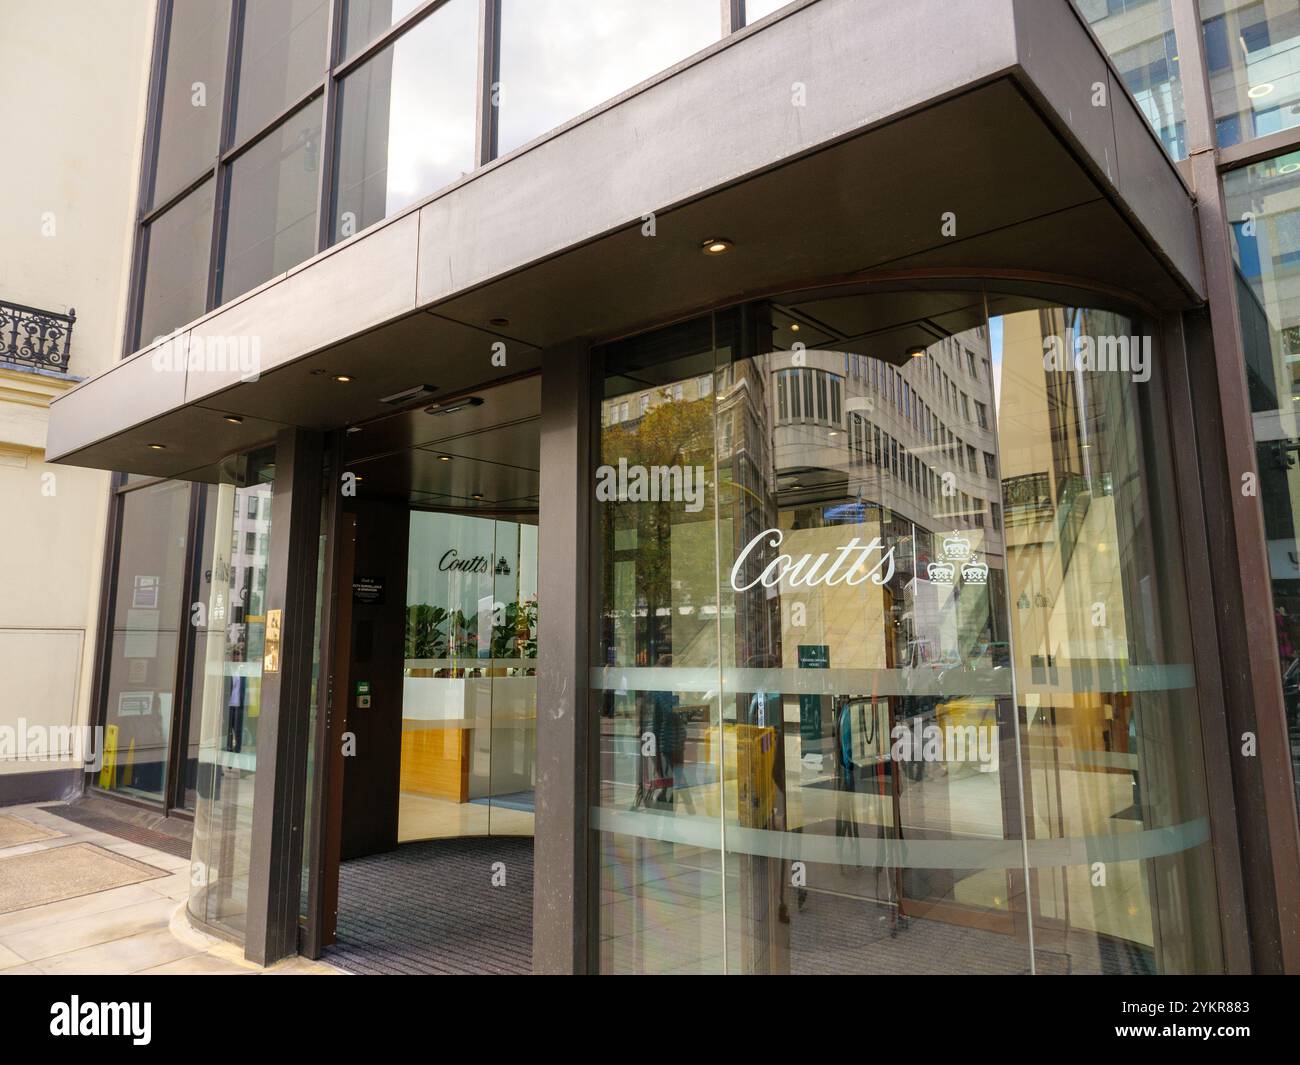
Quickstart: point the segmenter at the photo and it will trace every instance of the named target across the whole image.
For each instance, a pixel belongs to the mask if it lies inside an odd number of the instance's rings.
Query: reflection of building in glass
[[[1167,151],[1176,159],[1187,156],[1183,96],[1170,0],[1074,0],[1075,5],[1090,24],[1118,69],[1123,81]]]

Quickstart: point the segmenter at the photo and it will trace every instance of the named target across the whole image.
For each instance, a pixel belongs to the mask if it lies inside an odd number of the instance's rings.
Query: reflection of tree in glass
[[[634,543],[637,605],[646,607],[644,620],[650,630],[637,640],[638,659],[648,656],[651,663],[659,653],[671,652],[671,627],[660,640],[660,627],[670,623],[658,610],[672,605],[672,526],[689,522],[713,520],[709,506],[696,513],[686,511],[684,501],[635,502],[619,501],[600,506],[602,540],[609,561],[620,552],[616,531],[635,530]],[[622,459],[630,466],[673,467],[701,466],[711,475],[713,466],[714,409],[712,396],[695,400],[657,403],[635,422],[606,427],[602,434],[602,463],[616,469]],[[617,566],[602,565],[603,602],[616,602],[614,583]]]

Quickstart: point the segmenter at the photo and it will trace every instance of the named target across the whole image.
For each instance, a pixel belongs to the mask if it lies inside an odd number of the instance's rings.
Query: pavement
[[[56,817],[44,804],[0,807],[0,813],[57,834],[0,848],[0,877],[7,859],[51,849],[87,844],[157,869],[160,875],[119,886],[87,891],[73,897],[0,913],[0,976],[48,974],[222,974],[235,975],[340,974],[339,968],[296,956],[265,969],[243,958],[241,948],[192,928],[184,911],[189,890],[189,860]],[[81,892],[83,885],[68,888]]]

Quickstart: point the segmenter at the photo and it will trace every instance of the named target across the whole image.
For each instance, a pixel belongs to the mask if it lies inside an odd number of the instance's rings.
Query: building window
[[[473,169],[476,132],[477,24],[479,11],[474,0],[451,0],[342,80],[339,85],[336,193],[330,221],[333,241],[351,235],[451,183]]]
[[[658,0],[651,15],[642,0],[603,0],[598,6],[576,5],[570,0],[500,0],[500,66],[498,152],[504,154],[605,101],[721,38],[721,25],[717,0]]]
[[[230,14],[230,0],[172,0],[159,113],[155,168],[153,176],[151,205],[160,205],[213,168],[218,152]]]
[[[1186,158],[1185,115],[1178,52],[1174,33],[1171,0],[1073,0],[1077,9],[1089,23],[1119,72],[1123,82],[1166,151],[1175,159]]]
[[[981,429],[989,429],[988,411],[987,406],[979,401],[975,401],[976,418],[977,422]]]
[[[136,347],[144,346],[201,316],[206,309],[213,202],[213,182],[209,180],[147,225],[143,238],[147,243]]]
[[[1237,300],[1260,483],[1259,487],[1271,572],[1271,588],[1289,731],[1292,736],[1300,735],[1300,567],[1296,561],[1297,530],[1300,526],[1300,437],[1295,413],[1300,407],[1300,383],[1293,371],[1300,358],[1300,321],[1296,318],[1290,282],[1300,258],[1300,211],[1295,208],[1300,191],[1300,155],[1298,151],[1230,172],[1223,179],[1228,218],[1233,220],[1233,248],[1236,265]],[[1300,745],[1292,744],[1293,773],[1300,803]]]
[[[122,493],[118,500],[121,508],[119,551],[115,562],[103,710],[103,767],[90,783],[108,791],[162,804],[171,785],[168,776],[170,735],[173,724],[178,659],[187,616],[186,543],[176,532],[187,528],[190,499],[189,483],[168,481]]]
[[[344,6],[344,15],[342,19],[340,57],[346,59],[380,36],[385,31],[423,4],[426,0],[341,0]]]
[[[320,151],[322,103],[317,99],[285,120],[281,126],[236,159],[230,166],[230,187],[218,281],[218,303],[225,302],[312,256],[316,248],[317,192]]]
[[[1295,127],[1300,124],[1300,12],[1294,2],[1270,4],[1202,4],[1203,34],[1218,141],[1223,148]]]
[[[237,73],[234,119],[234,142],[238,142],[264,127],[313,87],[321,83],[328,65],[326,51],[329,5],[328,0],[244,0]]]

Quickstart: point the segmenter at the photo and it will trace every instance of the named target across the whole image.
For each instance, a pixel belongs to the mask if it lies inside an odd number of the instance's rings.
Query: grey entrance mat
[[[34,824],[11,815],[0,815],[0,849],[12,847],[41,840],[60,837],[61,833]]]
[[[167,876],[166,871],[86,843],[60,846],[7,858],[0,858],[0,914],[16,911]]]
[[[517,837],[478,837],[403,844],[393,852],[350,860],[340,865],[337,943],[325,951],[324,960],[357,974],[529,974],[532,968],[533,839]],[[500,861],[507,882],[497,888],[492,885],[494,865]]]

